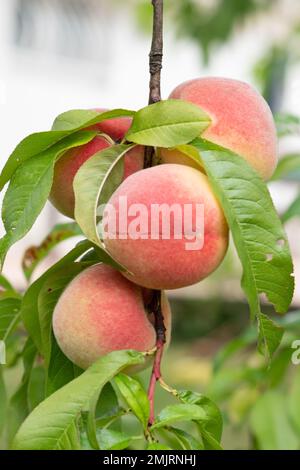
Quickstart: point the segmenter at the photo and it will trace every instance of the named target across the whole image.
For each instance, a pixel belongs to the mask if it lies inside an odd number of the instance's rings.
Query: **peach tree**
[[[150,55],[150,92],[149,105],[139,110],[73,110],[65,112],[56,118],[50,130],[30,135],[19,143],[5,164],[0,177],[1,190],[8,184],[3,203],[2,216],[6,233],[0,242],[0,259],[3,266],[7,251],[29,232],[48,199],[73,221],[55,226],[42,244],[27,251],[22,265],[29,287],[22,296],[2,275],[0,298],[0,339],[6,344],[7,368],[22,360],[25,372],[18,388],[5,408],[5,386],[1,378],[2,414],[9,413],[7,435],[12,449],[129,449],[138,438],[146,449],[221,449],[222,416],[218,407],[210,398],[189,390],[177,390],[165,383],[161,373],[161,362],[164,349],[170,340],[171,314],[164,289],[173,289],[193,284],[207,277],[221,262],[226,252],[230,232],[243,269],[241,284],[249,304],[251,319],[257,327],[257,344],[267,363],[271,363],[285,330],[262,311],[261,296],[265,296],[279,314],[286,313],[292,300],[294,287],[293,267],[287,238],[264,180],[272,175],[277,161],[275,128],[270,111],[263,99],[248,85],[232,80],[208,78],[195,80],[179,86],[166,101],[160,98],[160,75],[162,56],[162,0],[153,0],[154,14],[153,40]],[[131,203],[182,205],[190,203],[194,223],[196,202],[204,206],[203,248],[197,251],[184,250],[184,240],[162,239],[160,230],[156,239],[127,237],[106,238],[99,208],[111,203],[118,212],[119,196],[127,196]],[[83,239],[68,253],[32,283],[32,276],[37,266],[60,241],[78,235]],[[175,398],[173,403],[155,413],[154,399],[156,383]],[[121,423],[129,414],[139,422],[140,432],[137,436],[122,431]],[[152,367],[148,391],[144,389],[135,373],[146,367]],[[191,422],[195,429],[189,433],[177,425],[184,422]],[[168,436],[174,437],[171,445]]]

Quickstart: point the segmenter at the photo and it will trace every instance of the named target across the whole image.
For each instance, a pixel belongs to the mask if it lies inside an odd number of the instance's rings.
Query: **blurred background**
[[[165,376],[173,385],[199,390],[213,398],[223,409],[225,420],[224,444],[226,448],[300,448],[300,409],[296,398],[300,396],[300,368],[291,363],[293,340],[300,339],[300,99],[300,13],[296,0],[165,0],[165,36],[162,93],[164,98],[181,82],[198,76],[215,75],[244,80],[253,84],[265,97],[278,118],[280,156],[289,158],[290,164],[282,166],[269,186],[278,211],[283,218],[292,249],[295,264],[296,290],[291,312],[283,321],[288,329],[274,365],[268,370],[262,359],[255,351],[255,334],[249,326],[248,311],[240,285],[241,268],[234,251],[230,249],[224,263],[210,279],[198,285],[170,293],[174,315],[173,344],[165,361]],[[0,97],[1,117],[0,164],[1,168],[18,142],[29,133],[49,129],[56,115],[68,109],[97,107],[138,109],[146,104],[148,93],[148,55],[151,37],[151,0],[1,0],[0,5]],[[27,282],[21,267],[25,250],[42,242],[55,224],[67,221],[48,204],[28,236],[12,248],[7,257],[4,273],[17,290],[24,290]],[[77,240],[72,239],[60,243],[36,269],[33,279],[66,252]],[[12,393],[22,371],[12,367],[7,372],[7,380]],[[273,313],[267,304],[264,311]],[[168,399],[162,394],[161,403]]]

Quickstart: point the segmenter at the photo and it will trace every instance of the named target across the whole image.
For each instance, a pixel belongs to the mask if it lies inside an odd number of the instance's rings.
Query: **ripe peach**
[[[99,131],[108,135],[115,141],[118,142],[122,141],[125,135],[129,129],[131,125],[132,121],[132,117],[120,117],[116,118],[108,119],[97,124],[92,128],[98,129]],[[124,164],[124,179],[133,173],[143,168],[144,158],[144,147],[140,146],[136,146],[126,154]],[[96,111],[103,112],[108,111],[107,109],[103,109],[101,108]]]
[[[206,175],[191,167],[174,164],[164,164],[140,171],[130,176],[122,183],[109,200],[104,215],[104,242],[111,255],[128,270],[127,278],[144,287],[155,289],[175,289],[193,284],[206,277],[217,268],[226,253],[228,242],[228,228],[221,208],[209,185]],[[136,204],[142,204],[147,213],[140,216],[144,226],[136,225],[138,211]],[[165,208],[170,209],[170,237],[165,230],[168,215],[163,213]],[[186,230],[184,218],[189,209],[191,213],[190,229]],[[161,208],[162,212],[156,217],[151,213],[154,208]],[[154,235],[152,231],[155,217],[159,228]],[[136,236],[130,229],[139,226],[140,236]],[[122,207],[126,198],[127,210],[125,215]],[[180,227],[179,237],[174,229]],[[116,214],[116,225],[114,226],[114,210]],[[192,244],[199,239],[199,245]],[[203,209],[203,213],[199,213],[198,208]],[[198,229],[198,238],[194,233]]]
[[[87,368],[101,356],[113,351],[127,349],[134,349],[140,351],[146,351],[151,349],[155,346],[156,338],[152,315],[148,314],[144,306],[142,289],[128,280],[117,271],[103,263],[88,268],[74,278],[64,291],[55,308],[53,316],[53,331],[60,348],[69,359],[81,368]],[[170,339],[171,317],[170,308],[166,296],[162,293],[162,308],[166,327],[167,343]]]
[[[268,105],[261,95],[250,85],[240,81],[225,78],[209,77],[191,80],[181,84],[170,94],[169,98],[186,100],[198,105],[211,117],[212,123],[202,134],[203,138],[229,149],[243,157],[264,179],[269,179],[276,168],[278,157],[276,131],[272,114]],[[170,162],[173,155],[169,156],[162,160]],[[168,155],[168,151],[163,150],[162,155]]]
[[[49,200],[60,212],[68,217],[73,218],[74,214],[75,198],[73,188],[73,182],[75,175],[82,164],[89,158],[96,153],[111,145],[111,143],[103,136],[97,136],[91,142],[76,148],[67,151],[58,161],[55,166],[53,183]],[[91,129],[96,129],[103,133],[107,134],[111,138],[117,141],[122,140],[124,136],[131,124],[131,118],[119,118],[109,119],[91,127]],[[142,146],[136,146],[125,155],[124,162],[124,179],[131,174],[143,168],[144,151]]]
[[[97,124],[91,127],[94,129],[98,129],[100,132],[108,134],[114,141],[121,141],[124,137],[131,125],[132,121],[132,117],[121,117],[117,118],[108,119]],[[108,111],[107,109],[99,108],[95,111],[102,112]]]
[[[82,164],[89,158],[96,153],[110,146],[112,144],[103,137],[97,135],[93,140],[86,144],[69,150],[56,162],[54,170],[54,176],[50,196],[49,198],[52,203],[60,212],[68,217],[72,218],[74,217],[75,197],[73,187],[73,181],[76,174]]]

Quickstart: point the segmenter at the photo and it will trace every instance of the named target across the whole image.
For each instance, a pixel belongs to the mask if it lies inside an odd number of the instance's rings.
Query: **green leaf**
[[[0,287],[4,289],[5,290],[13,290],[13,287],[9,281],[1,274],[0,275]]]
[[[208,115],[197,106],[191,103],[180,100],[166,100],[153,104],[142,109],[137,112],[133,119],[132,125],[126,135],[128,141],[143,145],[159,147],[172,147],[189,143],[203,132],[209,125],[211,121]]]
[[[68,264],[48,276],[40,290],[38,297],[38,302],[39,322],[41,330],[42,351],[46,364],[48,365],[50,360],[51,354],[52,319],[54,309],[57,302],[63,291],[73,278],[86,268],[86,265],[76,262],[77,263]]]
[[[191,421],[206,420],[208,419],[205,410],[198,406],[193,404],[178,404],[176,405],[170,405],[163,409],[156,418],[155,423],[151,426],[151,430],[158,429],[179,421]]]
[[[197,424],[202,438],[205,449],[219,449],[221,448],[220,444],[222,435],[223,424],[222,415],[218,407],[213,401],[199,393],[183,390],[185,391],[178,391],[178,398],[184,403],[190,404],[197,405],[205,412],[206,416],[205,420],[199,420]]]
[[[106,119],[125,116],[134,116],[134,111],[117,109],[117,110],[108,111],[103,113],[95,111],[79,110],[69,111],[58,116],[54,122],[53,127],[51,131],[41,132],[29,135],[21,141],[10,156],[4,167],[0,176],[0,192],[19,166],[23,164],[26,160],[49,150],[54,151],[60,147],[65,147],[64,139],[72,138],[71,134],[100,122]]]
[[[99,441],[100,449],[105,450],[122,450],[128,448],[128,447],[132,441],[132,437],[120,432],[112,430],[105,429],[101,429],[97,434],[98,439]]]
[[[198,422],[196,423],[199,430],[200,435],[202,436],[203,444],[204,442],[205,449],[214,450],[223,450],[222,446],[220,444],[214,437],[211,433],[207,432],[205,428],[204,430],[203,428]]]
[[[38,306],[39,322],[41,333],[42,353],[46,363],[48,365],[50,360],[51,354],[52,320],[53,312],[56,304],[65,288],[73,279],[76,276],[85,269],[90,263],[75,262],[71,263],[70,262],[59,269],[57,269],[53,272],[49,272],[44,283],[40,288],[38,296]],[[102,257],[102,250],[99,250],[98,257],[98,261],[106,261],[106,254]]]
[[[288,417],[286,397],[276,391],[269,391],[259,398],[251,412],[250,419],[250,424],[251,430],[257,440],[258,449],[263,450],[295,450],[299,448],[299,440],[293,429]]]
[[[59,243],[69,238],[79,236],[83,234],[79,227],[77,223],[73,222],[68,223],[64,223],[55,225],[47,236],[40,245],[36,246],[32,246],[27,249],[23,257],[22,264],[24,274],[27,280],[30,280],[33,272],[37,266],[42,260],[46,258],[50,251]]]
[[[7,234],[0,240],[0,261],[3,264],[8,249],[16,242],[26,235],[32,226],[47,201],[51,189],[53,178],[54,166],[56,161],[63,152],[73,147],[89,142],[96,134],[95,132],[88,132],[84,131],[73,135],[65,139],[59,148],[55,148],[48,151],[28,160],[20,166],[13,175],[3,201],[2,214],[3,221]]]
[[[285,223],[289,221],[291,219],[295,217],[300,217],[300,194],[293,202],[282,216],[282,222]]]
[[[291,302],[294,290],[293,265],[287,238],[268,191],[267,187],[256,172],[252,169],[244,159],[223,148],[197,138],[192,144],[198,149],[211,185],[222,206],[231,229],[236,248],[243,267],[242,286],[248,299],[252,316],[257,318],[260,326],[260,332],[264,332],[261,323],[260,295],[265,294],[278,313],[286,313]],[[268,336],[263,339],[266,346],[265,351],[274,352],[273,344],[268,345],[268,340],[276,338],[277,326],[271,334],[271,324],[269,324]]]
[[[292,154],[284,157],[279,160],[277,167],[272,177],[271,181],[273,181],[281,179],[287,177],[293,176],[293,172],[296,170],[300,171],[300,155],[298,154]]]
[[[5,426],[6,419],[7,401],[7,397],[6,388],[4,380],[2,371],[4,370],[1,366],[0,369],[0,438],[2,434]]]
[[[265,293],[277,312],[283,313],[287,311],[292,299],[294,290],[293,266],[287,238],[266,186],[258,175],[248,164],[244,159],[225,149],[197,139],[194,143],[198,149],[209,179],[216,194],[222,205],[233,235],[234,240],[244,271],[242,284],[248,298],[252,313],[255,315],[260,312],[259,301],[259,295]]]
[[[0,192],[4,186],[10,179],[18,167],[22,165],[26,160],[41,153],[46,151],[68,135],[66,132],[41,132],[39,133],[31,134],[21,141],[10,156],[4,167],[0,176]]]
[[[108,119],[116,118],[121,117],[130,117],[134,116],[135,112],[130,110],[120,109],[111,110],[103,112],[94,110],[70,110],[59,115],[55,120],[52,127],[52,131],[64,130],[73,131],[84,128],[89,127],[96,124]]]
[[[100,449],[97,437],[97,430],[95,416],[95,412],[99,396],[98,391],[90,401],[89,412],[88,410],[87,419],[86,432],[88,440],[92,448],[98,450]]]
[[[219,371],[227,360],[242,349],[254,344],[257,340],[257,335],[256,330],[253,325],[245,330],[240,336],[234,339],[228,343],[221,349],[217,353],[214,358],[214,371],[215,373]],[[287,314],[286,316],[278,319],[278,324],[287,331],[293,330],[300,326],[300,317],[299,312],[295,312]],[[272,369],[275,358],[272,362],[270,369]]]
[[[196,440],[193,436],[185,431],[178,428],[172,427],[167,427],[166,430],[175,436],[181,446],[182,450],[202,450],[203,448],[202,444]]]
[[[0,340],[4,341],[5,343],[11,334],[15,329],[21,319],[20,308],[21,304],[21,300],[17,298],[5,298],[0,300]]]
[[[21,167],[17,170],[12,179],[3,201],[2,216],[7,233],[0,241],[0,260],[2,266],[6,255],[9,248],[20,239],[25,236],[32,226],[37,217],[41,211],[48,197],[52,183],[54,162],[53,155],[38,157],[33,160],[29,160]]]
[[[83,371],[69,360],[63,353],[59,347],[55,339],[53,333],[52,336],[51,355],[49,365],[47,370],[46,385],[46,396],[49,396],[62,387],[80,375]]]
[[[44,400],[45,396],[45,382],[46,378],[45,369],[43,365],[38,365],[32,369],[29,380],[28,385],[28,407],[31,412],[38,404]]]
[[[87,238],[97,245],[103,246],[97,228],[97,209],[100,204],[105,204],[122,180],[123,172],[119,165],[124,155],[133,147],[128,145],[117,145],[108,148],[97,153],[87,160],[80,168],[76,174],[73,183],[75,195],[75,218]],[[107,197],[105,201],[101,195],[105,187],[105,183],[109,184],[109,189],[105,191]],[[112,178],[108,177],[112,174]]]
[[[125,400],[132,411],[143,425],[144,430],[148,429],[147,428],[150,412],[150,406],[148,398],[146,393],[140,383],[135,379],[124,374],[120,374],[115,377],[115,382],[121,394]]]
[[[290,418],[298,435],[300,435],[300,403],[299,399],[300,395],[300,370],[298,369],[295,375],[290,391],[288,398],[288,409]]]
[[[93,119],[99,115],[99,111],[90,109],[84,110],[80,109],[78,110],[69,110],[58,115],[55,119],[52,126],[51,131],[62,131],[69,130],[67,131],[73,130],[86,125],[89,121]]]
[[[80,376],[54,393],[38,406],[23,423],[16,436],[13,443],[13,449],[44,450],[74,449],[78,448],[78,437],[76,431],[76,422],[82,410],[86,407],[97,392],[99,393],[103,386],[125,367],[136,364],[141,364],[144,360],[143,354],[133,351],[118,351],[101,358],[88,369]]]
[[[197,165],[196,166],[201,172],[203,169],[203,164],[199,156],[199,152],[198,151],[194,146],[186,144],[187,145],[179,145],[170,150],[172,150],[178,151],[176,152],[180,152],[184,156],[190,157],[188,158],[193,161],[191,162]]]
[[[87,416],[86,431],[89,442],[92,448],[99,450],[99,445],[97,435],[97,425],[99,428],[100,422],[107,425],[108,425],[111,419],[115,419],[113,418],[119,415],[120,409],[117,396],[111,384],[108,382],[101,391],[100,398],[98,392],[93,398],[90,403],[89,411]],[[117,429],[118,432],[120,429]]]
[[[23,321],[28,332],[40,353],[43,353],[43,347],[41,335],[41,329],[39,320],[38,303],[38,299],[40,291],[48,277],[65,266],[79,258],[84,253],[90,249],[92,245],[89,241],[85,240],[77,244],[77,246],[49,269],[37,280],[29,287],[24,296],[21,307],[21,313]]]
[[[153,442],[155,443],[151,443],[147,446],[147,450],[172,450],[171,448],[165,445],[161,444],[157,442]]]
[[[11,442],[21,424],[29,413],[28,391],[28,387],[32,370],[35,360],[37,351],[30,337],[26,342],[22,354],[24,367],[24,371],[21,383],[17,390],[11,398],[9,406],[9,419],[7,423],[8,427],[8,439],[9,443]]]
[[[120,411],[119,403],[118,402],[118,398],[114,389],[111,384],[112,383],[107,383],[102,390],[95,409],[95,417],[97,421],[113,417]]]
[[[270,365],[267,370],[267,381],[270,388],[274,388],[280,386],[283,381],[288,370],[291,362],[291,357],[290,344],[289,342],[288,347],[281,348],[273,359]]]
[[[299,135],[300,133],[300,117],[291,114],[287,114],[281,113],[282,114],[277,114],[275,117],[275,121],[279,137],[282,137],[292,135]]]
[[[267,357],[271,358],[277,349],[281,342],[283,336],[284,330],[283,328],[279,326],[266,316],[261,313],[258,317],[258,331],[259,329],[258,345],[259,351]]]
[[[15,290],[13,286],[11,284],[4,276],[0,274],[0,302],[4,299],[10,299],[14,298],[17,299],[21,299],[21,294]]]

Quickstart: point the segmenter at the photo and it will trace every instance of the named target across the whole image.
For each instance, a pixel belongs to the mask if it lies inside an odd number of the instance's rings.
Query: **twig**
[[[149,57],[149,70],[150,74],[149,93],[148,105],[161,101],[161,89],[160,84],[163,53],[163,0],[152,0],[153,10],[153,23],[152,42]],[[153,424],[155,417],[154,402],[156,383],[161,377],[161,363],[164,347],[166,341],[165,328],[161,304],[161,291],[153,289],[151,302],[148,306],[149,312],[153,313],[155,319],[156,341],[156,348],[148,392],[150,406],[149,427]],[[154,155],[154,147],[145,147],[144,168],[148,168],[153,165]]]
[[[150,84],[149,100],[149,104],[157,102],[161,100],[161,95],[160,84],[162,64],[163,52],[163,0],[152,0],[153,10],[153,28],[151,50],[149,56]]]
[[[150,74],[149,93],[149,97],[148,104],[152,104],[161,100],[161,88],[160,84],[163,54],[163,0],[152,0],[153,10],[153,25],[151,49],[149,56],[149,70]],[[144,168],[151,167],[153,163],[154,151],[153,147],[145,147]]]
[[[166,329],[164,323],[163,315],[161,305],[161,291],[154,290],[152,300],[149,309],[153,314],[155,319],[156,341],[156,350],[152,370],[148,391],[148,397],[150,404],[149,427],[153,424],[155,416],[154,403],[155,394],[156,382],[161,379],[161,362],[164,349],[164,345],[166,341]]]

